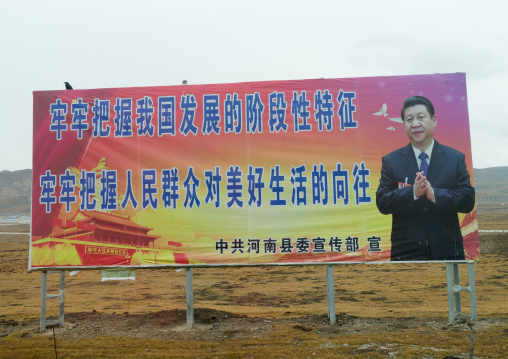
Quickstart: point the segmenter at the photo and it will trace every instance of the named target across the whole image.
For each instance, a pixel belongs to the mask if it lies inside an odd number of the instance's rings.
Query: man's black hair
[[[426,98],[422,96],[414,96],[407,98],[404,102],[403,107],[401,111],[401,117],[404,122],[405,118],[405,110],[410,107],[417,105],[424,105],[429,113],[431,118],[433,117],[435,113],[434,108],[431,102]]]

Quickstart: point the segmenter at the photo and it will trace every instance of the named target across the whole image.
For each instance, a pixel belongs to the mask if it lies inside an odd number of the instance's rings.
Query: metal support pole
[[[187,315],[187,329],[191,329],[194,323],[194,319],[193,296],[193,269],[191,268],[187,268],[186,271],[186,293]]]
[[[452,267],[452,263],[446,263],[446,268],[447,286],[448,296],[449,318],[449,323],[451,324],[454,322],[455,318],[454,301],[453,280]]]
[[[477,320],[476,294],[475,287],[474,266],[474,262],[469,262],[468,266],[469,286],[465,287],[461,286],[459,280],[459,276],[458,263],[446,263],[448,296],[449,316],[449,323],[451,324],[458,319],[469,319]],[[463,314],[461,306],[461,300],[460,296],[461,292],[470,292],[470,297],[471,315]]]
[[[469,263],[468,266],[469,287],[470,291],[471,316],[473,320],[477,321],[477,314],[476,297],[475,282],[474,267],[474,263]]]
[[[327,293],[327,297],[328,315],[330,320],[330,324],[336,324],[335,303],[334,281],[333,270],[333,265],[326,265],[326,273]]]
[[[59,327],[64,325],[64,321],[65,293],[65,271],[61,271],[60,273],[59,292],[59,316],[58,323]]]
[[[41,300],[40,323],[40,332],[44,332],[47,326],[55,326],[53,325],[63,326],[64,324],[65,293],[65,271],[42,271],[41,286]],[[47,321],[47,299],[55,299],[59,298],[59,310],[58,319],[54,321]],[[59,285],[59,294],[47,294],[47,274],[60,274]]]
[[[42,271],[41,286],[41,299],[40,320],[40,332],[44,332],[46,328],[46,312],[47,290],[47,271]]]
[[[458,263],[453,263],[453,270],[454,288],[456,288],[460,287],[459,274],[459,268]],[[462,313],[461,304],[460,291],[455,291],[454,295],[455,303],[456,315],[461,315]]]

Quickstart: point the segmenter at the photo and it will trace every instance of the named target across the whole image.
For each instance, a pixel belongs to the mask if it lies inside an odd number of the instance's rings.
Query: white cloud
[[[502,97],[508,78],[508,48],[505,41],[508,31],[504,17],[508,9],[508,3],[501,1],[429,1],[417,3],[406,1],[259,1],[246,3],[237,1],[94,1],[80,2],[58,1],[5,1],[0,4],[0,35],[2,84],[0,88],[1,123],[0,140],[0,169],[15,170],[31,167],[32,90],[63,89],[63,81],[69,81],[77,88],[123,87],[179,84],[184,78],[193,84],[269,80],[398,75],[455,72],[467,72],[474,167],[508,166],[508,159],[500,149],[508,135]]]

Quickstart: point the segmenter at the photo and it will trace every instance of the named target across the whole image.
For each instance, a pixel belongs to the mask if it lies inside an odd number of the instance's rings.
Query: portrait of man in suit
[[[380,182],[376,194],[376,204],[381,214],[392,214],[391,249],[391,261],[448,260],[465,260],[463,241],[457,212],[466,213],[473,211],[475,201],[475,191],[470,182],[470,176],[466,167],[464,154],[450,147],[438,143],[434,138],[434,131],[437,125],[437,119],[433,105],[427,98],[420,96],[413,96],[404,101],[401,115],[410,143],[382,157],[382,165]]]

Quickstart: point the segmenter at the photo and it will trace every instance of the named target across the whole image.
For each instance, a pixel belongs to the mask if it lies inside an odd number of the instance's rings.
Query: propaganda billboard
[[[29,270],[52,268],[81,268],[292,264],[476,259],[479,251],[465,73],[448,74],[258,82],[221,84],[50,91],[34,91],[32,227]],[[430,152],[422,161],[418,151]]]

